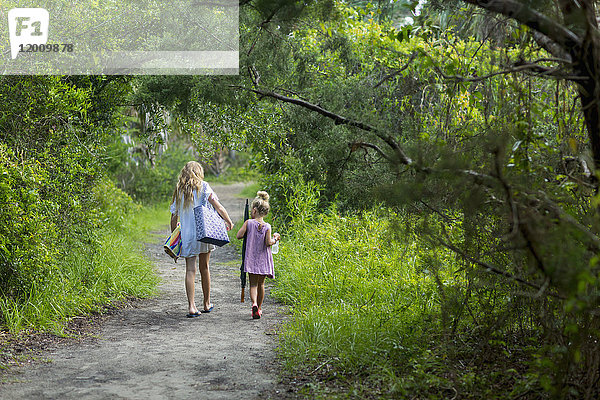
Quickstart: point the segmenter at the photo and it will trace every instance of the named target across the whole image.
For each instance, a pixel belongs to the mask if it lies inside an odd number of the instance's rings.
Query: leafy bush
[[[54,266],[53,259],[59,254],[59,248],[55,245],[58,236],[54,221],[48,215],[48,211],[53,209],[53,204],[42,199],[41,190],[48,179],[47,174],[35,163],[28,163],[18,159],[12,150],[0,142],[0,213],[0,294],[9,297],[17,297],[23,295],[31,283],[43,283]]]
[[[145,162],[140,162],[136,163],[127,156],[125,162],[112,173],[120,189],[126,192],[136,201],[151,204],[155,204],[170,198],[177,181],[177,178],[180,170],[185,163],[193,158],[192,153],[182,146],[174,145],[170,147],[157,159],[156,164],[153,168]]]
[[[143,228],[140,214],[143,210],[111,182],[104,179],[95,190],[94,198],[98,207],[90,213],[91,221],[95,223],[95,230],[87,235],[87,240],[78,242],[75,238],[71,238],[68,249],[65,242],[55,241],[51,243],[54,257],[48,258],[45,264],[31,264],[32,277],[27,274],[27,279],[13,280],[8,287],[18,291],[19,296],[9,296],[6,291],[0,297],[0,309],[2,313],[3,325],[13,332],[27,328],[47,329],[60,332],[70,317],[102,308],[103,304],[129,296],[144,297],[152,294],[157,283],[157,277],[153,270],[152,263],[144,256],[143,251],[137,243],[141,229],[148,230],[147,226]],[[44,268],[49,268],[52,273],[42,274]],[[23,271],[23,265],[18,265],[18,271]],[[32,252],[37,251],[39,247],[35,247]]]
[[[72,316],[98,307],[102,304],[129,295],[141,296],[151,292],[156,280],[149,262],[144,259],[131,234],[130,220],[138,208],[129,197],[103,178],[108,144],[119,135],[118,122],[115,113],[127,90],[126,78],[90,77],[0,77],[0,130],[3,134],[0,143],[0,323],[12,331],[28,328],[61,330],[65,321]]]

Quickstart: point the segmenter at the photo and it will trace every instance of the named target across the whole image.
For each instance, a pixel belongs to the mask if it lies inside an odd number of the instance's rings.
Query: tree
[[[536,41],[555,57],[554,66],[549,67],[534,62],[527,67],[543,76],[566,79],[573,82],[577,85],[595,167],[600,168],[600,32],[598,28],[598,14],[595,1],[589,0],[560,0],[556,2],[542,1],[492,0],[487,1],[475,0],[462,0],[463,2],[477,6],[491,12],[502,14],[534,30]]]
[[[583,14],[562,4],[548,9],[549,2],[474,1],[479,8],[501,13],[510,26],[503,32],[512,36],[493,43],[459,35],[427,24],[399,29],[372,21],[337,3],[330,18],[312,22],[297,22],[291,33],[277,27],[280,22],[276,13],[258,23],[265,41],[251,40],[241,82],[233,87],[256,94],[258,100],[279,102],[284,123],[290,127],[284,157],[297,156],[311,179],[327,181],[326,190],[333,197],[345,183],[347,200],[378,192],[388,205],[429,216],[435,223],[418,225],[418,233],[431,249],[448,248],[464,263],[466,286],[447,287],[440,279],[442,326],[450,337],[463,322],[467,332],[469,321],[486,325],[485,332],[472,340],[491,341],[494,334],[507,334],[526,319],[530,336],[538,335],[544,345],[538,357],[555,368],[539,368],[535,373],[547,376],[539,383],[558,397],[565,396],[575,379],[589,399],[599,392],[596,379],[584,370],[599,370],[594,354],[598,351],[595,314],[599,303],[597,258],[600,242],[593,196],[597,186],[588,167],[599,166],[598,139],[597,65],[595,10],[589,1]],[[557,109],[579,97],[583,117],[587,134],[583,149],[566,147],[559,127],[566,124],[566,115],[556,112],[547,100],[561,97]],[[577,162],[589,143],[593,162]],[[557,79],[576,83],[575,95],[570,86],[553,86]],[[461,313],[460,304],[478,311],[469,318]],[[252,55],[270,44],[267,60]],[[282,74],[269,70],[270,65],[282,65]],[[573,130],[578,134],[578,123],[575,117]],[[432,257],[432,267],[442,262]],[[486,299],[493,298],[496,305],[490,306]],[[558,17],[548,17],[555,10]]]

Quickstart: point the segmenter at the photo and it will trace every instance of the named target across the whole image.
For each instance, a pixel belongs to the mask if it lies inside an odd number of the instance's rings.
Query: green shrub
[[[311,219],[316,213],[320,204],[320,198],[319,194],[321,189],[319,185],[312,181],[306,181],[299,175],[293,173],[283,172],[281,174],[275,175],[265,175],[261,177],[260,184],[261,190],[266,190],[270,196],[271,212],[272,218],[276,221],[277,225],[301,224]]]
[[[77,230],[61,230],[54,220],[61,216],[59,204],[50,200],[42,200],[38,192],[51,181],[37,163],[30,165],[14,160],[14,154],[0,146],[0,175],[0,198],[5,206],[0,211],[0,217],[3,222],[0,228],[1,238],[0,245],[1,275],[0,311],[3,325],[13,332],[28,328],[32,328],[60,332],[68,319],[76,315],[99,309],[105,304],[128,296],[143,297],[153,293],[157,280],[150,261],[145,257],[143,250],[137,243],[140,237],[139,230],[149,230],[148,221],[138,219],[143,210],[109,180],[102,180],[94,189],[90,203],[95,204],[95,208],[83,207],[78,209],[82,219],[87,217],[86,223]]]
[[[94,210],[94,222],[99,227],[109,227],[115,229],[121,229],[126,222],[126,218],[131,216],[132,213],[139,211],[142,207],[138,204],[134,203],[130,196],[121,190],[109,179],[103,179],[95,186],[93,191],[96,202],[96,207]]]
[[[35,163],[31,163],[21,160],[1,142],[0,144],[0,210],[0,293],[5,296],[12,297],[18,297],[26,294],[27,287],[34,283],[39,284],[43,282],[54,267],[54,259],[58,254],[59,250],[56,244],[58,236],[54,220],[47,215],[54,208],[54,204],[42,198],[41,191],[48,180],[46,172]]]

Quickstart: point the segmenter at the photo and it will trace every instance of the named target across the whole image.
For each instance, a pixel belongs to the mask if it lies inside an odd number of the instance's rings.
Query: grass
[[[26,329],[41,330],[61,334],[68,320],[75,316],[101,310],[106,304],[129,297],[142,298],[154,294],[159,279],[154,272],[152,263],[145,255],[141,243],[150,231],[166,224],[162,205],[149,208],[142,208],[130,214],[119,228],[112,228],[101,231],[91,242],[74,248],[59,261],[50,276],[42,282],[32,282],[26,298],[16,299],[0,296],[0,308],[6,329],[13,333]]]
[[[218,177],[212,174],[208,173],[206,175],[206,179],[212,183],[218,183],[222,184],[253,181],[258,180],[259,174],[256,170],[245,167],[230,167],[227,171],[219,176]]]
[[[262,187],[260,183],[254,182],[249,185],[245,187],[244,188],[240,194],[238,194],[238,197],[245,198],[249,199],[249,202],[256,197],[257,192],[262,189]]]
[[[282,329],[280,355],[291,376],[305,375],[313,379],[307,390],[307,395],[316,398],[367,398],[382,396],[396,398],[452,398],[459,391],[464,398],[488,397],[503,398],[497,394],[507,389],[505,378],[513,366],[502,362],[489,363],[496,351],[473,336],[470,343],[467,335],[456,335],[463,343],[451,343],[444,331],[444,315],[437,277],[445,288],[445,296],[450,296],[452,289],[464,283],[455,260],[448,251],[433,250],[415,237],[405,236],[398,237],[398,230],[383,213],[371,212],[345,218],[331,212],[303,225],[298,223],[281,243],[279,253],[275,258],[277,281],[271,293],[291,308],[291,317]],[[486,371],[480,372],[474,359],[487,360]],[[510,397],[510,386],[504,395]],[[464,354],[458,354],[456,349],[462,349]]]
[[[145,206],[139,210],[131,221],[130,232],[136,240],[143,240],[145,236],[147,236],[148,232],[159,229],[170,224],[170,213],[169,209],[170,205],[170,199],[156,204]]]
[[[424,317],[421,311],[430,309],[437,297],[429,276],[417,273],[413,267],[416,255],[408,243],[386,242],[389,231],[388,224],[371,214],[358,219],[351,219],[329,216],[319,223],[296,233],[291,240],[282,242],[277,262],[281,269],[274,295],[284,302],[293,306],[294,317],[286,329],[283,354],[286,360],[295,365],[307,361],[315,363],[327,362],[342,371],[351,371],[374,367],[383,368],[405,363],[410,358],[414,330],[418,325],[416,319]]]

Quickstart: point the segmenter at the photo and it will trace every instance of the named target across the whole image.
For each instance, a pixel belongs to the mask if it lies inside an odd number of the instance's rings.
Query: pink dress
[[[246,233],[246,249],[244,265],[245,272],[260,275],[265,275],[270,278],[274,278],[274,266],[271,248],[265,244],[265,235],[271,228],[270,224],[265,223],[261,226],[255,219],[249,219],[247,224]]]

